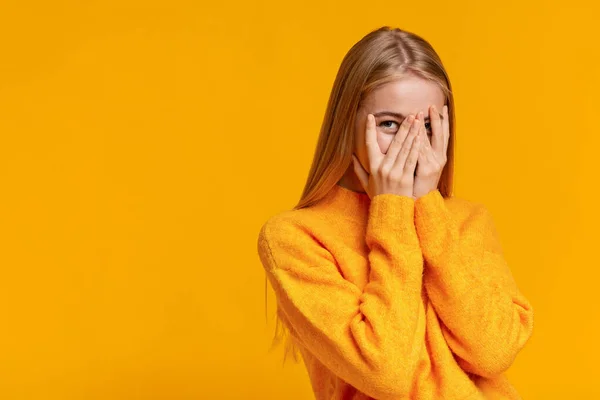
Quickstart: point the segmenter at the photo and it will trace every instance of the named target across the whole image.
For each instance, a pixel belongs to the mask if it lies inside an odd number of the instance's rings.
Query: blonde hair
[[[354,149],[354,124],[357,111],[362,101],[374,90],[389,82],[396,80],[408,73],[435,83],[443,91],[448,109],[450,133],[447,150],[447,161],[440,178],[438,188],[443,197],[451,197],[453,193],[454,153],[455,141],[455,121],[454,102],[451,84],[447,73],[439,57],[431,45],[423,38],[413,33],[387,26],[383,26],[367,34],[350,49],[342,61],[331,91],[310,170],[301,197],[294,210],[309,207],[319,202],[342,177],[352,162],[352,156]],[[282,341],[285,341],[283,363],[290,352],[297,363],[299,350],[294,337],[290,334],[289,329],[281,319],[278,307],[276,326],[271,349]],[[265,275],[265,303],[267,286]]]

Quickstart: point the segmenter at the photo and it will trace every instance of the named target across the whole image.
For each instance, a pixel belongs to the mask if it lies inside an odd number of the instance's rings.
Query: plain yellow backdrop
[[[191,1],[14,1],[3,1],[0,14],[0,399],[311,399],[312,394],[303,365],[281,364],[281,348],[267,352],[274,329],[275,296],[269,286],[267,316],[264,309],[264,274],[256,252],[257,231],[268,217],[291,207],[297,202],[307,175],[325,107],[338,66],[347,50],[369,31],[386,24],[417,32],[433,44],[448,69],[455,91],[457,122],[456,195],[483,202],[492,210],[515,279],[536,310],[534,334],[507,374],[525,399],[600,399],[599,378],[598,202],[598,8],[579,1],[484,2],[472,1],[203,2]]]

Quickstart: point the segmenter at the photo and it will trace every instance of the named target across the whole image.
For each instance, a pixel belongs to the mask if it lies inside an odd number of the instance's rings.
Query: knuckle
[[[380,176],[385,179],[386,178],[389,176],[390,170],[389,165],[386,163],[385,163],[381,165],[378,171]]]
[[[370,163],[369,165],[370,175],[375,176],[377,176],[379,173],[379,167],[374,163]]]
[[[407,186],[411,184],[413,179],[411,175],[407,173],[403,173],[399,180],[400,182],[403,186]]]
[[[433,169],[429,168],[427,168],[422,172],[424,176],[429,177],[431,177],[436,174],[435,173]]]

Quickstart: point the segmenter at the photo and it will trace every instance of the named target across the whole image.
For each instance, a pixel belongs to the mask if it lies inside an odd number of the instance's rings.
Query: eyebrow
[[[403,119],[407,117],[401,113],[399,113],[388,111],[383,111],[372,114],[376,117],[385,116],[392,116],[399,119]],[[426,121],[430,121],[430,118],[431,117],[427,116],[423,119]],[[443,115],[439,113],[438,114],[441,120],[442,118],[443,120]]]

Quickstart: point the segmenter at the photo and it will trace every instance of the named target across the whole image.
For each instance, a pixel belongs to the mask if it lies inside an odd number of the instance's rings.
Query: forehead
[[[436,83],[417,77],[409,75],[383,85],[372,92],[365,98],[364,103],[369,112],[385,111],[389,111],[401,113],[405,115],[427,110],[429,105],[435,105],[440,112],[444,104],[445,98],[442,91]]]

